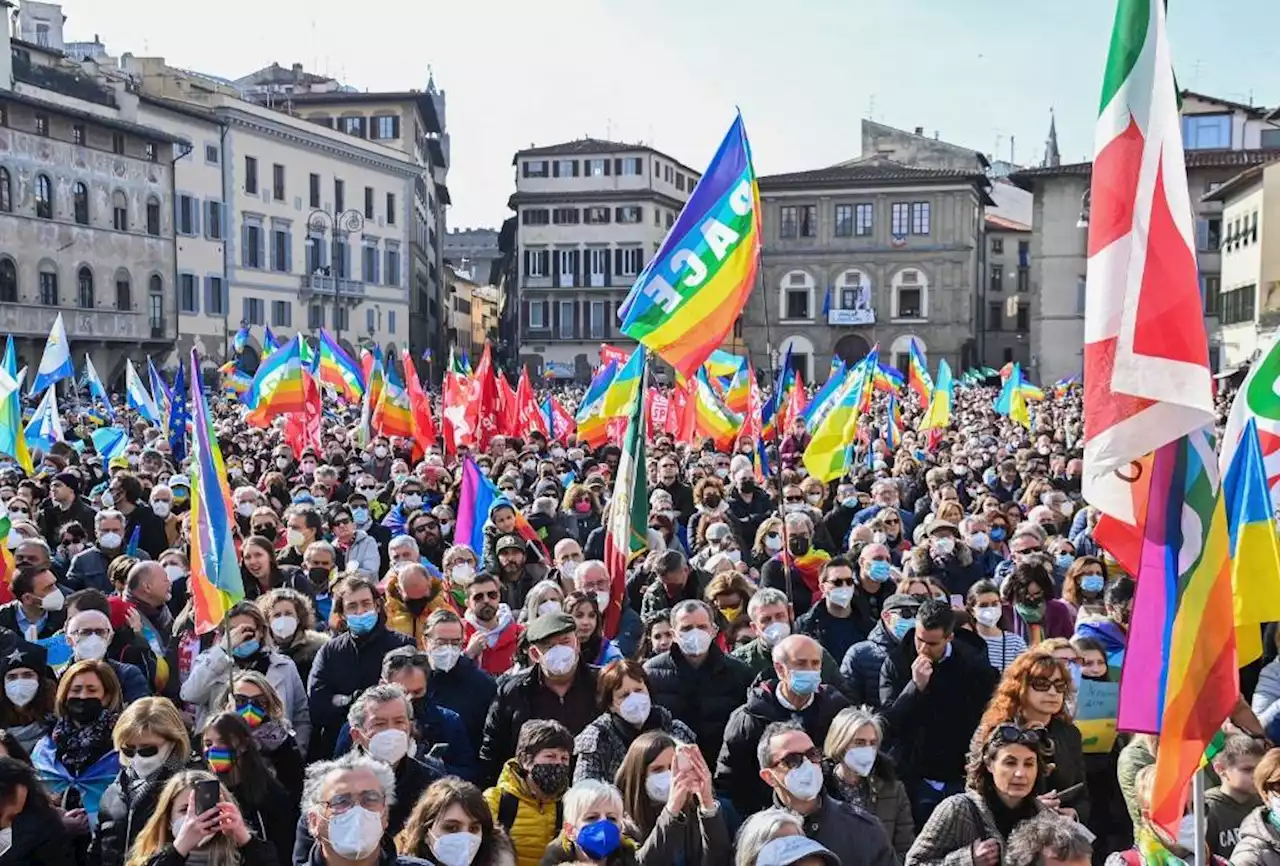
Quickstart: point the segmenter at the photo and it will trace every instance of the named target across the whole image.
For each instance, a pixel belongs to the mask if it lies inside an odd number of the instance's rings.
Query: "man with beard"
[[[443,543],[438,519],[428,511],[419,510],[410,514],[406,523],[406,531],[417,543],[420,555],[438,568],[441,564],[443,555],[447,546]]]
[[[495,546],[499,564],[499,574],[504,601],[513,611],[523,607],[525,598],[534,585],[547,576],[547,567],[539,563],[527,561],[526,541],[518,535],[511,534],[500,537]]]
[[[67,575],[67,584],[73,591],[88,588],[97,589],[110,595],[114,590],[107,576],[107,568],[112,561],[123,552],[125,519],[119,511],[108,509],[97,512],[93,525],[97,539],[96,543],[77,554],[70,562]]]
[[[488,674],[497,677],[512,667],[524,628],[516,623],[510,607],[500,601],[502,593],[498,580],[490,575],[479,574],[466,589],[466,611],[464,619],[464,653]]]

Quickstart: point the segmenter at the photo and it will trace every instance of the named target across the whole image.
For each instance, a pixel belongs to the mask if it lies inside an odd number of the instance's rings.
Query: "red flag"
[[[482,451],[487,449],[493,439],[500,434],[498,412],[500,405],[500,397],[492,363],[490,345],[486,343],[482,357],[474,372],[471,397],[466,407],[468,419],[475,420],[470,426],[475,432],[475,447]]]
[[[322,450],[322,441],[321,424],[323,409],[320,391],[312,375],[304,368],[303,373],[303,412],[287,412],[283,434],[285,439],[289,443],[295,454],[299,454],[308,447],[318,452]]]
[[[517,395],[512,389],[506,375],[501,372],[495,373],[498,396],[498,431],[505,436],[521,436],[523,432],[528,432],[528,428],[522,428],[519,424]]]
[[[366,348],[360,349],[360,363],[365,383],[370,382],[370,377],[374,363],[374,355]]]
[[[463,374],[448,371],[444,376],[441,412],[445,448],[448,453],[456,454],[459,446],[471,446],[474,438],[474,416],[469,410],[471,402],[470,398],[471,384]]]
[[[573,415],[562,406],[556,397],[549,397],[555,439],[563,441],[576,430],[576,421]]]
[[[539,431],[550,440],[550,434],[547,428],[546,421],[535,397],[528,375],[528,368],[522,366],[520,378],[514,400],[517,429],[517,435],[526,435],[534,431]]]
[[[414,442],[414,460],[420,459],[425,455],[427,447],[435,444],[437,440],[435,426],[431,415],[430,402],[420,383],[412,356],[408,349],[403,349],[402,356],[407,391],[413,420]]]
[[[800,372],[797,370],[795,376],[795,382],[785,407],[784,417],[779,420],[778,435],[782,436],[787,433],[794,419],[802,416],[807,404],[807,396]]]
[[[648,430],[659,431],[664,430],[670,406],[670,399],[651,386],[648,390]]]
[[[632,352],[618,348],[606,343],[602,343],[600,347],[600,367],[607,367],[611,361],[616,361],[620,367],[626,363]]]

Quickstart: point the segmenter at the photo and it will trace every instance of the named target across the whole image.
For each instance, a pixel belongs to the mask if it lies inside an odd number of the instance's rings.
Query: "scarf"
[[[50,734],[55,747],[55,756],[73,776],[79,776],[96,761],[112,749],[112,731],[120,713],[105,709],[94,721],[82,727],[78,727],[68,718],[60,718]]]
[[[822,569],[831,556],[824,551],[815,549],[811,549],[803,555],[796,557],[781,551],[772,558],[781,562],[784,568],[790,567],[801,579],[810,592],[815,595],[820,594],[820,585],[819,581]]]
[[[466,620],[478,632],[486,636],[487,644],[491,648],[497,645],[504,630],[514,622],[509,606],[505,604],[499,604],[495,627],[491,629],[485,626],[475,619],[474,614],[469,610],[465,615]]]
[[[271,754],[283,746],[291,734],[290,730],[278,719],[268,719],[252,731],[252,737],[262,753]]]

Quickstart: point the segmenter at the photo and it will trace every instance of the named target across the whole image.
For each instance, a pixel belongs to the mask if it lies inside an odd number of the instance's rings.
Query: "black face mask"
[[[543,793],[554,799],[558,799],[569,787],[571,780],[571,766],[562,764],[533,764],[529,770],[529,775],[533,781]]]
[[[426,609],[431,600],[425,596],[420,598],[405,598],[405,605],[415,617],[420,616]]]
[[[278,534],[277,527],[273,524],[260,527],[255,533],[268,540],[273,542],[277,540]]]
[[[329,585],[329,581],[331,569],[320,567],[314,567],[307,570],[308,577],[313,586],[327,590]]]
[[[103,701],[99,698],[81,698],[76,697],[66,699],[66,712],[71,719],[79,724],[84,725],[91,723],[100,717],[104,709]]]
[[[810,540],[807,536],[799,535],[793,535],[789,537],[788,545],[790,553],[795,556],[801,556],[809,552],[810,546]]]

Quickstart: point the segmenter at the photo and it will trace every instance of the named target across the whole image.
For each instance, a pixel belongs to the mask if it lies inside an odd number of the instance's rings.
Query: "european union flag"
[[[174,463],[179,464],[186,458],[187,448],[187,427],[191,419],[188,407],[187,388],[184,379],[184,367],[180,364],[175,378],[170,409],[169,428],[169,441]]]

